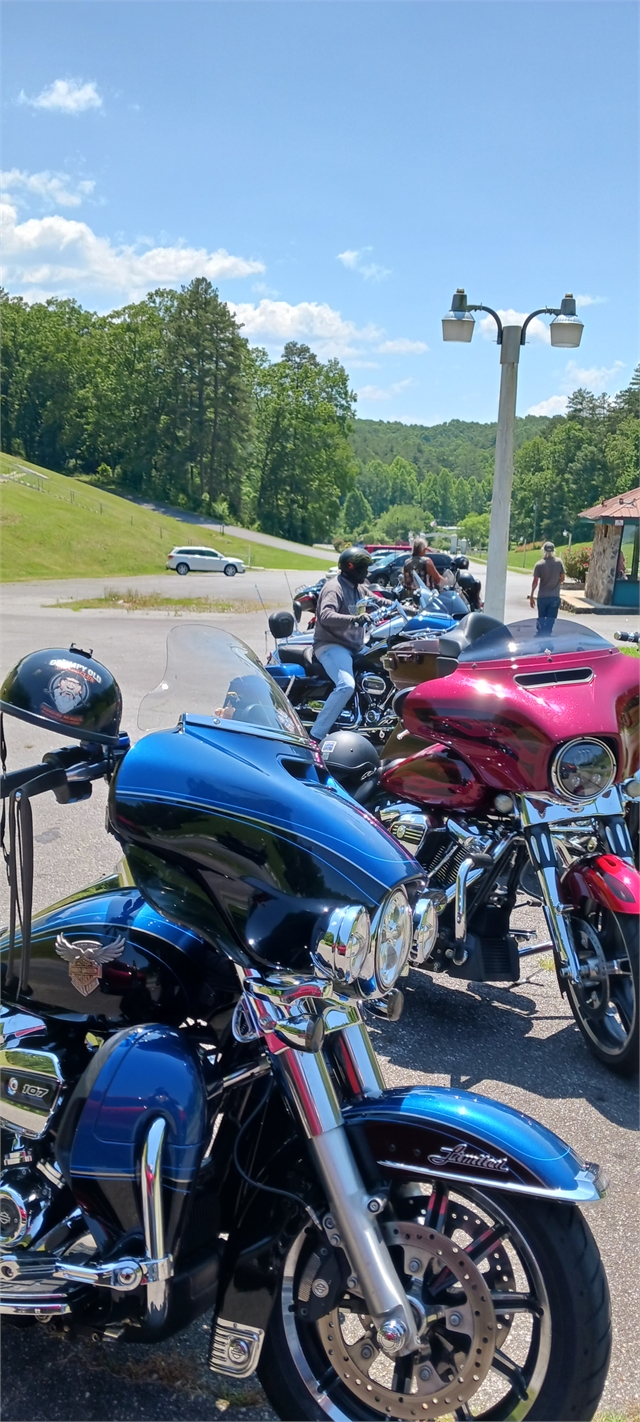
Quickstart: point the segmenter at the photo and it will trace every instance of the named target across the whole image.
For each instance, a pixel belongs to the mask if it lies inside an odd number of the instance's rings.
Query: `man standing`
[[[560,590],[565,577],[565,571],[561,559],[555,557],[555,545],[551,542],[545,542],[542,547],[543,558],[536,563],[533,570],[533,578],[530,596],[530,607],[534,609],[534,595],[539,583],[538,603],[537,632],[540,635],[551,633],[560,608]]]
[[[320,741],[327,735],[354,692],[353,655],[362,648],[367,617],[356,613],[356,606],[359,600],[368,596],[368,589],[365,580],[371,557],[364,549],[353,545],[339,554],[339,576],[327,580],[321,589],[317,604],[314,637],[314,653],[335,685],[313,727],[313,739]]]

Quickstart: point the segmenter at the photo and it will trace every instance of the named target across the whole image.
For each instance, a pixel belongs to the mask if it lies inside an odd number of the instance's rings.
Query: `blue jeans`
[[[560,597],[552,597],[540,598],[539,596],[537,606],[537,633],[540,635],[551,633],[560,607]]]
[[[338,717],[351,698],[355,689],[355,679],[353,673],[353,655],[349,649],[339,644],[323,646],[315,652],[316,657],[321,663],[330,678],[336,685],[327,699],[312,728],[312,736],[319,741],[329,733]]]

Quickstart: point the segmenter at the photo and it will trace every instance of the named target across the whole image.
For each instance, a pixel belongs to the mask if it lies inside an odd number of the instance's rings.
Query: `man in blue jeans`
[[[534,594],[539,584],[538,601],[537,632],[540,635],[551,633],[560,608],[560,590],[565,577],[563,562],[555,556],[555,545],[551,542],[545,542],[542,547],[543,558],[536,563],[533,570],[533,578],[530,596],[530,607],[534,609]]]
[[[369,590],[365,581],[371,557],[362,547],[352,546],[340,553],[338,576],[327,580],[321,589],[317,604],[313,652],[335,685],[313,725],[313,739],[319,742],[327,735],[354,692],[353,656],[363,647],[365,626],[369,619],[357,613],[357,603],[367,597]]]

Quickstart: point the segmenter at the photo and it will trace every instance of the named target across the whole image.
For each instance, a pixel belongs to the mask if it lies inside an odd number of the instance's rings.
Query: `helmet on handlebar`
[[[79,740],[117,747],[122,709],[122,698],[119,686],[108,669],[93,658],[92,654],[83,651],[72,644],[70,649],[46,649],[26,655],[9,673],[0,688],[0,710],[20,719]]]
[[[340,554],[338,561],[340,574],[355,586],[365,580],[369,566],[372,561],[371,555],[363,548],[354,545],[343,550]]]

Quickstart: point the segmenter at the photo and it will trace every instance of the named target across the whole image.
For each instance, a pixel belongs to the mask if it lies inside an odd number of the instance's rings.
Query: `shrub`
[[[583,544],[572,548],[566,553],[563,559],[566,573],[569,578],[579,582],[585,582],[593,544]]]

